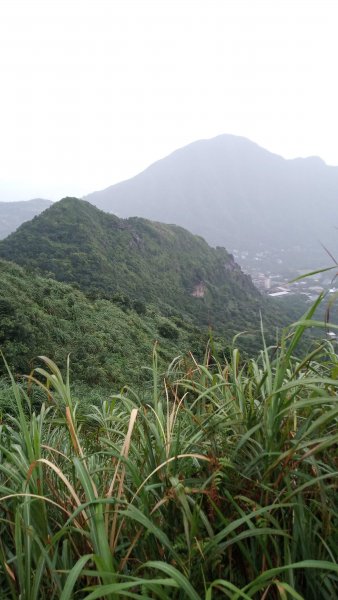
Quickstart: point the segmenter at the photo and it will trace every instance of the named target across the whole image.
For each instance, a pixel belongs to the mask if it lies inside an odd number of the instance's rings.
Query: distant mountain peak
[[[243,253],[254,256],[256,252],[269,252],[273,268],[278,269],[285,248],[289,248],[293,267],[310,269],[325,265],[325,257],[318,240],[333,249],[336,245],[336,228],[338,224],[338,167],[328,166],[318,155],[304,158],[286,159],[265,149],[256,143],[244,137],[231,134],[222,134],[212,138],[199,140],[182,147],[154,163],[137,175],[129,179],[88,195],[82,198],[100,209],[123,218],[135,216],[166,223],[175,223],[204,238],[213,246],[223,246],[232,251],[237,250],[236,259]],[[20,203],[0,203],[0,237],[4,237],[45,208],[44,201],[39,199]]]
[[[286,159],[263,148],[245,137],[223,134],[214,138],[199,140],[181,148],[153,164],[133,178],[88,195],[84,198],[102,209],[122,217],[139,216],[168,223],[176,223],[203,237],[211,244],[250,253],[267,250],[274,258],[276,268],[281,258],[279,254],[285,247],[298,249],[297,260],[291,261],[300,268],[316,268],[324,259],[322,249],[314,240],[327,241],[331,246],[336,244],[332,224],[338,227],[338,167],[327,166],[323,160],[316,156],[306,158]]]

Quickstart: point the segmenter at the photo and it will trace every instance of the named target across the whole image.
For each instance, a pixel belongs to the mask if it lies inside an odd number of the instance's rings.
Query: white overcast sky
[[[242,135],[285,157],[319,155],[329,164],[338,164],[338,0],[0,0],[0,200],[26,199],[37,196],[54,199],[67,195],[83,195],[134,175],[156,160],[193,141],[226,133]]]

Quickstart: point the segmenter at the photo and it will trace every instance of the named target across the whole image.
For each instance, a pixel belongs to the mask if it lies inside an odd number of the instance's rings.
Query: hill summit
[[[214,246],[221,245],[232,251],[255,253],[260,251],[273,253],[278,259],[287,248],[290,264],[310,269],[322,263],[327,264],[327,258],[321,246],[320,241],[330,248],[335,248],[338,222],[338,167],[327,166],[319,157],[302,158],[287,160],[262,148],[245,138],[232,135],[222,135],[212,139],[197,141],[178,150],[148,167],[145,171],[128,180],[88,195],[86,199],[100,208],[123,217],[136,215],[169,223],[176,223],[203,237]]]
[[[210,326],[229,337],[240,331],[259,329],[259,310],[266,314],[266,319],[272,323],[278,322],[277,312],[267,300],[262,298],[249,277],[243,273],[230,254],[223,247],[212,248],[200,237],[194,235],[180,227],[137,218],[121,219],[113,215],[105,213],[85,201],[74,198],[65,198],[23,225],[6,239],[0,242],[0,256],[28,268],[77,286],[89,295],[110,298],[122,295],[145,304],[151,303],[159,307],[166,314],[178,313],[201,326]]]

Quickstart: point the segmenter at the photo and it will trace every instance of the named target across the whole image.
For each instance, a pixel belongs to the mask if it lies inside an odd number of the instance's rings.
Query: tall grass
[[[142,399],[130,389],[88,410],[71,399],[68,365],[65,381],[58,367],[46,357],[25,384],[19,386],[12,377],[13,415],[3,415],[0,433],[0,597],[13,600],[123,598],[143,598],[209,600],[232,598],[331,600],[338,594],[337,536],[338,358],[331,343],[324,340],[300,359],[294,355],[305,329],[315,325],[312,308],[304,318],[286,331],[275,348],[264,347],[257,359],[244,362],[235,348],[230,361],[218,362],[209,347],[203,364],[197,364],[193,358],[175,359],[165,374],[158,373],[155,347],[153,365],[153,389]],[[45,392],[39,410],[31,400],[34,385]]]

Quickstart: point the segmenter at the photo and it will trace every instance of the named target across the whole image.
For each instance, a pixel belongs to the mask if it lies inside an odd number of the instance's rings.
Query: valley
[[[298,269],[292,266],[292,249],[288,253],[284,250],[275,254],[273,260],[269,251],[262,251],[255,254],[244,251],[240,253],[235,249],[233,255],[236,262],[241,264],[242,270],[251,277],[254,284],[261,292],[270,296],[279,293],[290,294],[304,297],[304,299],[310,302],[315,300],[320,292],[327,292],[332,293],[336,292],[335,283],[336,274],[334,268],[334,262],[331,257],[326,253],[326,270],[324,266],[322,273],[320,268],[317,273],[310,276],[306,275],[314,269]],[[329,265],[332,265],[332,270],[329,270]]]

